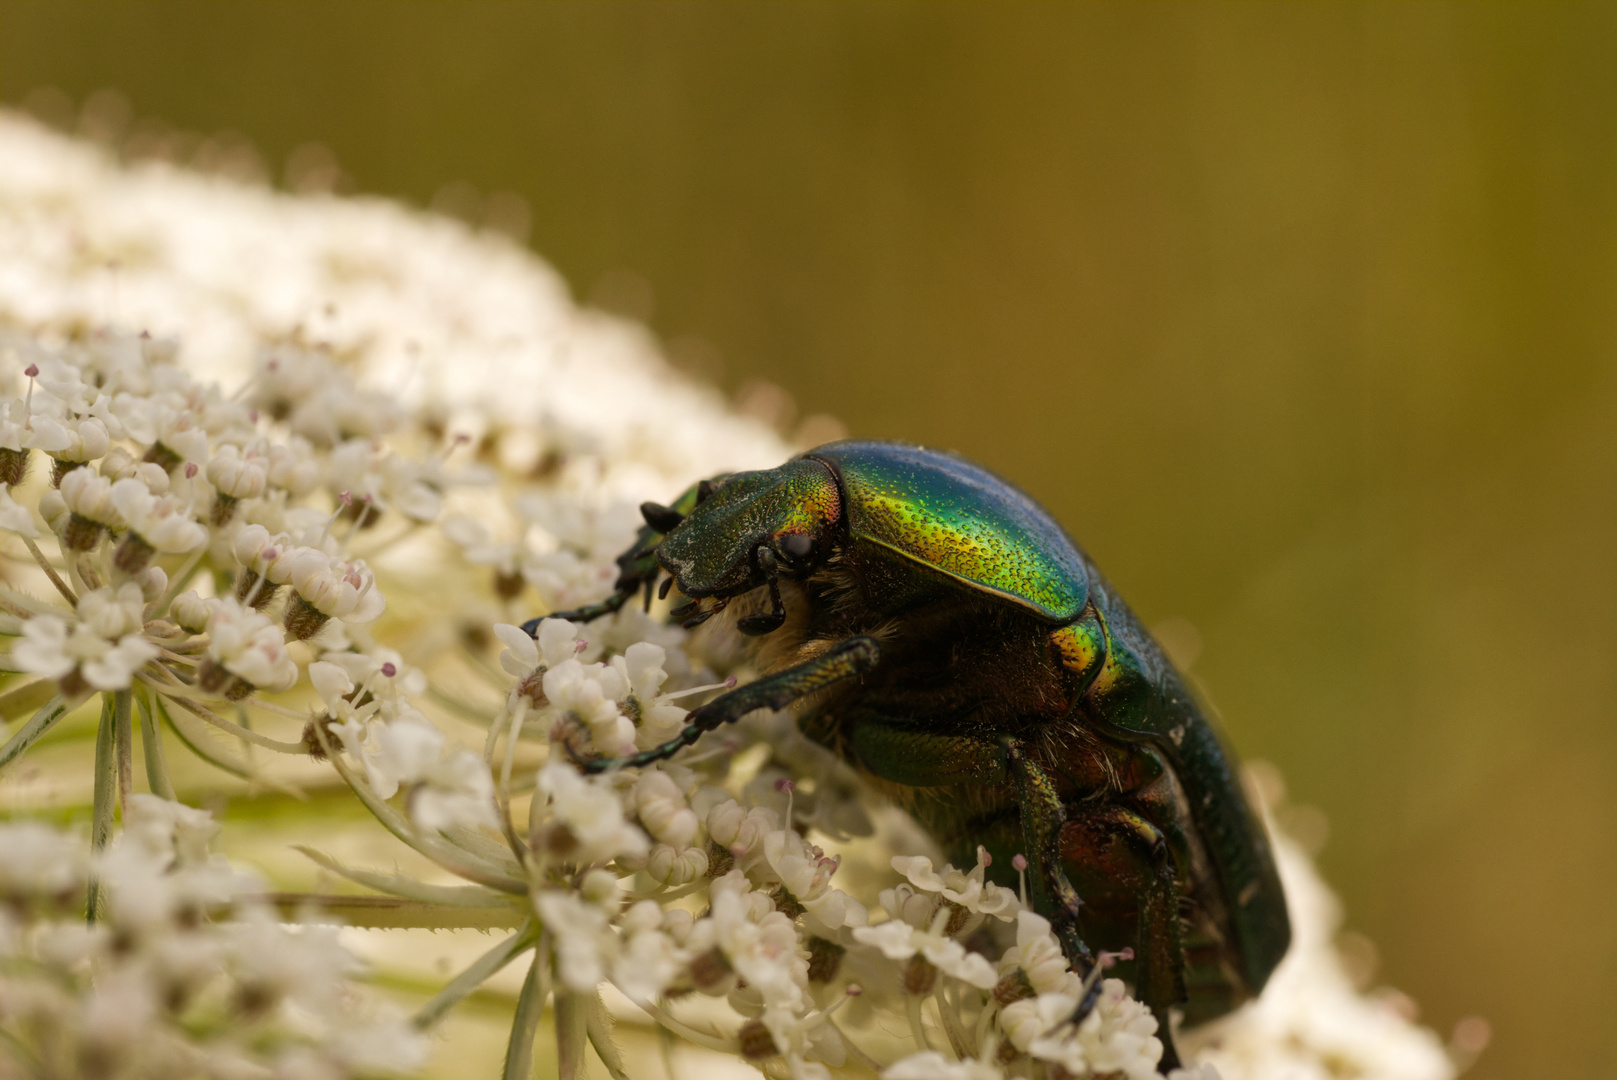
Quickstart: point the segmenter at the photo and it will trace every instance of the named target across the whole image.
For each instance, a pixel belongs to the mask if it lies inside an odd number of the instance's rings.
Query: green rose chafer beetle
[[[585,621],[617,610],[661,576],[691,602],[673,612],[691,627],[733,606],[740,632],[769,638],[761,657],[769,673],[696,709],[678,738],[630,758],[584,762],[589,771],[653,763],[751,711],[805,702],[799,725],[893,794],[960,861],[982,843],[995,857],[989,874],[1013,885],[1012,852],[1026,855],[1032,905],[1051,920],[1075,969],[1092,969],[1096,950],[1134,950],[1120,972],[1163,1021],[1164,1070],[1177,1062],[1166,1024],[1169,1007],[1179,1006],[1188,1024],[1220,1016],[1261,989],[1289,946],[1290,932],[1284,897],[1263,825],[1248,804],[1226,748],[1170,662],[1094,566],[1041,507],[1005,481],[954,455],[891,442],[843,441],[820,446],[774,469],[733,474],[695,485],[670,507],[645,503],[646,528],[622,557],[615,593],[598,604],[558,616]]]

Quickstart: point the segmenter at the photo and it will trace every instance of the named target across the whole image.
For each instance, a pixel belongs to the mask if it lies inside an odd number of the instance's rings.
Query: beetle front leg
[[[649,750],[628,757],[581,762],[580,766],[586,773],[597,773],[625,767],[640,767],[670,758],[681,749],[694,743],[705,733],[760,709],[779,710],[809,695],[851,678],[862,676],[874,668],[880,656],[880,646],[871,637],[857,636],[843,641],[813,659],[762,678],[724,694],[692,711],[687,718],[687,726],[673,739]]]
[[[634,542],[616,561],[620,571],[613,593],[601,601],[574,609],[556,612],[530,620],[522,625],[522,630],[530,636],[537,636],[539,626],[545,619],[556,618],[578,623],[587,623],[618,611],[643,590],[649,605],[653,583],[660,571],[655,552],[663,534],[648,526],[640,530]]]
[[[539,625],[545,618],[558,618],[581,623],[589,622],[619,610],[642,591],[649,609],[654,583],[661,570],[655,552],[665,534],[677,526],[714,488],[715,480],[704,480],[686,489],[670,507],[648,502],[640,505],[640,512],[646,524],[639,530],[633,543],[615,561],[620,570],[612,595],[596,603],[535,618],[522,625],[522,629],[531,636],[536,636]]]

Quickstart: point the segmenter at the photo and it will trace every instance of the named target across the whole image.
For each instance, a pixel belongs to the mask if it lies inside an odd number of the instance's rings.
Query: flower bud
[[[603,869],[597,868],[586,872],[580,886],[580,892],[584,899],[593,904],[601,905],[617,899],[619,891],[618,877]]]
[[[310,456],[312,452],[305,440],[294,437],[290,445],[274,445],[269,449],[266,477],[268,483],[286,491],[294,497],[300,497],[312,491],[319,482],[321,472],[319,464]]]
[[[149,604],[154,602],[166,592],[168,585],[168,576],[165,570],[159,566],[150,566],[133,577],[133,581],[140,589],[144,600]]]
[[[709,858],[707,852],[697,847],[677,848],[665,843],[658,843],[653,849],[647,860],[645,871],[652,878],[666,885],[676,887],[687,884],[706,875],[709,867]]]
[[[101,419],[88,417],[66,424],[71,441],[70,445],[54,454],[60,462],[84,462],[98,458],[107,453],[110,446],[109,434]]]
[[[210,602],[202,599],[194,590],[190,590],[175,599],[170,608],[170,615],[179,626],[194,634],[203,633],[207,627],[211,613]]]
[[[643,825],[654,839],[679,848],[689,847],[695,838],[699,823],[674,781],[668,774],[659,770],[644,772],[636,783],[634,793],[638,815]]]
[[[260,497],[266,489],[267,483],[266,461],[258,454],[244,455],[241,449],[231,444],[220,447],[207,465],[205,475],[221,496],[235,500]]]
[[[63,477],[59,488],[67,509],[72,513],[100,526],[121,525],[122,521],[111,497],[112,483],[88,467],[82,466],[70,471]]]

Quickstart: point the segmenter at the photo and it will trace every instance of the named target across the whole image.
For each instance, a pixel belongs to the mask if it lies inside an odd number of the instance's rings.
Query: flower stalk
[[[103,699],[95,746],[93,802],[91,830],[91,855],[99,855],[110,841],[117,798],[116,736],[113,701],[108,697]],[[86,920],[93,926],[97,921],[101,905],[101,885],[97,878],[91,877],[89,881],[86,909]]]

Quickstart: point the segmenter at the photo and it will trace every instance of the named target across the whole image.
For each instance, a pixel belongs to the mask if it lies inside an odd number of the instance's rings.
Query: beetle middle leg
[[[946,788],[962,784],[981,791],[1002,787],[1009,780],[1014,787],[1026,858],[1029,864],[1029,889],[1034,909],[1049,916],[1069,960],[1080,974],[1087,975],[1094,965],[1094,954],[1076,931],[1081,902],[1064,869],[1060,855],[1061,830],[1067,814],[1055,782],[1032,757],[1023,742],[1007,735],[992,739],[981,735],[921,730],[915,723],[864,711],[841,717],[838,732],[844,753],[877,778],[910,788]],[[827,733],[808,730],[810,737],[820,738]]]
[[[1066,810],[1054,780],[1020,740],[1006,736],[1002,739],[1011,773],[1016,786],[1022,829],[1031,876],[1030,888],[1037,909],[1048,913],[1069,960],[1082,975],[1087,976],[1095,962],[1094,954],[1078,933],[1077,924],[1082,903],[1062,864],[1059,848],[1061,830],[1067,819]],[[1080,1013],[1087,1013],[1096,995],[1092,993],[1080,1005]]]

